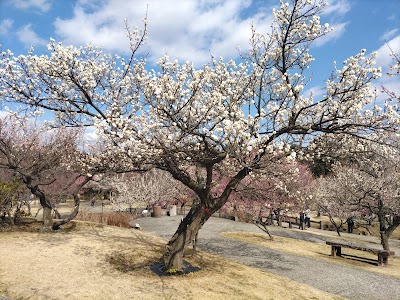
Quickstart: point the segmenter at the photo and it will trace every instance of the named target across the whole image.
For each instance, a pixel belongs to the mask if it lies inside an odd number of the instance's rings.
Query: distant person
[[[310,209],[307,209],[305,212],[305,223],[308,228],[310,228],[311,213]]]
[[[299,229],[300,229],[304,230],[304,226],[305,216],[303,209],[302,212],[301,210],[299,214],[300,218],[300,224]]]
[[[347,220],[346,223],[347,221],[348,227],[348,233],[353,233],[354,221],[354,216],[352,215],[350,215]]]

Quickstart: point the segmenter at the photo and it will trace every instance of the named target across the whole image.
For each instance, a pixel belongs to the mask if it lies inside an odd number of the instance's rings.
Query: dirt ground
[[[197,272],[179,276],[161,277],[152,272],[149,266],[160,258],[166,241],[151,234],[138,230],[104,226],[83,222],[76,222],[77,226],[61,232],[0,232],[0,294],[12,299],[94,299],[241,299],[343,299],[335,295],[320,291],[309,286],[275,275],[229,261],[223,258],[201,252],[187,257],[188,261],[193,265],[202,269]]]

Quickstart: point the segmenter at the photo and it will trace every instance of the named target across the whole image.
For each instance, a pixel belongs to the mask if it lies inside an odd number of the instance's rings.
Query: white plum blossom
[[[10,52],[3,52],[0,62],[0,98],[5,102],[20,103],[24,112],[33,112],[38,108],[53,112],[55,119],[54,125],[83,126],[96,126],[99,138],[110,141],[101,157],[110,161],[110,165],[125,164],[126,168],[150,165],[166,171],[193,191],[199,200],[169,243],[164,257],[167,268],[181,269],[183,251],[172,258],[171,253],[185,247],[192,240],[211,213],[221,208],[237,185],[247,176],[256,174],[269,166],[268,161],[292,161],[300,149],[308,145],[315,136],[334,134],[349,134],[362,137],[366,132],[395,131],[399,126],[398,111],[389,104],[384,110],[370,110],[375,94],[370,88],[371,81],[380,76],[381,70],[373,66],[375,54],[367,55],[365,50],[347,59],[341,67],[335,66],[332,78],[327,79],[325,95],[318,97],[304,93],[313,80],[308,75],[314,59],[309,50],[312,42],[332,31],[328,24],[321,25],[320,15],[327,5],[324,1],[292,0],[273,11],[275,18],[270,34],[259,33],[253,26],[249,49],[237,60],[213,59],[201,68],[196,68],[189,62],[171,61],[167,55],[160,58],[157,68],[149,70],[145,58],[137,56],[137,49],[146,39],[146,21],[143,31],[128,32],[132,53],[128,60],[115,55],[111,55],[92,45],[79,48],[63,45],[52,40],[49,45],[49,55],[36,56],[33,52],[16,57]],[[229,178],[224,191],[216,196],[213,190],[221,175]],[[198,170],[195,177],[191,168]]]

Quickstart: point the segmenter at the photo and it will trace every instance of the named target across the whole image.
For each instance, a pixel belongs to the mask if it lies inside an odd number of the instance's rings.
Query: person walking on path
[[[348,233],[353,233],[354,221],[354,216],[352,215],[350,215],[347,220],[346,223],[347,221],[348,227]]]
[[[301,210],[299,214],[300,218],[300,222],[299,229],[300,229],[304,230],[304,226],[305,216],[303,209],[302,212]]]
[[[308,228],[310,228],[311,212],[309,208],[305,211],[305,223]]]

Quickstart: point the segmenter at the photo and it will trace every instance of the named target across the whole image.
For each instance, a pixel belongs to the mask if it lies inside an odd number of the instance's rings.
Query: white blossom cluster
[[[56,124],[79,126],[96,125],[98,136],[110,142],[100,159],[109,159],[112,164],[123,163],[136,165],[148,163],[171,169],[189,164],[211,166],[225,161],[239,168],[248,167],[256,169],[261,167],[261,159],[275,158],[283,154],[291,161],[295,158],[294,145],[315,134],[346,133],[362,136],[368,130],[396,130],[400,124],[396,109],[381,109],[371,105],[374,95],[370,88],[370,82],[380,76],[380,68],[374,68],[374,54],[368,56],[364,50],[345,61],[341,69],[336,67],[332,78],[327,80],[325,96],[318,99],[303,93],[311,79],[306,76],[306,70],[311,67],[314,59],[308,50],[312,42],[331,31],[329,24],[321,25],[319,16],[327,4],[323,1],[293,0],[288,3],[281,2],[280,8],[274,11],[275,20],[270,34],[257,33],[254,27],[249,51],[242,54],[242,62],[214,59],[208,64],[197,70],[189,61],[182,64],[165,56],[160,59],[156,70],[148,70],[145,59],[135,58],[136,50],[144,40],[145,32],[129,34],[133,54],[129,60],[113,55],[106,54],[100,49],[90,45],[79,48],[63,45],[52,40],[48,47],[50,55],[35,56],[32,48],[27,55],[14,56],[11,51],[1,53],[0,65],[0,97],[3,101],[23,104],[26,111],[48,110],[54,112]],[[94,157],[86,160],[89,166]]]

